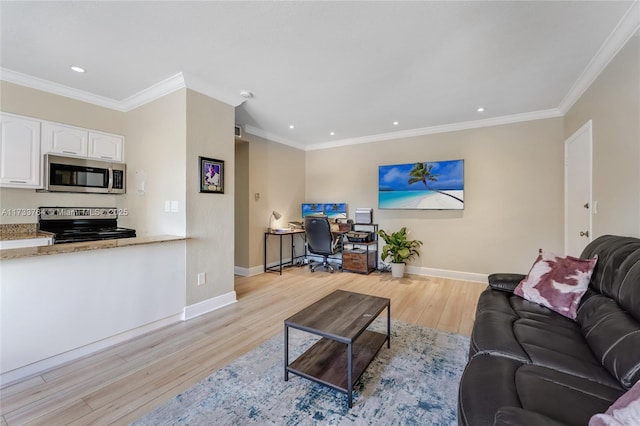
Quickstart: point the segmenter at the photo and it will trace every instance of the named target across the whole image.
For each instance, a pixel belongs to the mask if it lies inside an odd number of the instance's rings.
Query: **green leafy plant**
[[[414,255],[419,257],[419,247],[423,245],[422,241],[416,240],[407,240],[407,228],[403,226],[399,231],[389,234],[383,230],[379,230],[378,234],[386,243],[383,247],[381,255],[383,260],[390,258],[392,259],[392,263],[404,263],[409,260],[411,260]]]

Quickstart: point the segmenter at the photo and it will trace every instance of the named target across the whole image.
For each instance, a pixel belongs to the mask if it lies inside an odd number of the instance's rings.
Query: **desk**
[[[284,231],[281,232],[277,231],[264,232],[264,271],[265,273],[269,271],[282,273],[282,268],[285,266],[293,265],[295,260],[299,258],[304,258],[306,254],[306,235],[305,230],[299,229],[294,230]],[[279,236],[279,261],[278,265],[267,267],[267,241],[270,236]],[[291,242],[291,260],[283,264],[282,242],[283,236],[290,236]],[[294,245],[293,243],[294,235],[300,235],[304,237],[305,245],[305,254],[295,256],[294,251]]]

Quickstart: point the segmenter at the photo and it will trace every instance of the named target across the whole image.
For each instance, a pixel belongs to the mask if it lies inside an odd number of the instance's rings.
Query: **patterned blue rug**
[[[283,378],[283,335],[278,335],[178,395],[173,399],[136,421],[133,425],[326,425],[457,425],[457,395],[458,385],[467,357],[469,338],[392,320],[391,348],[383,347],[354,387],[353,408],[347,409],[347,395],[292,374],[286,383]],[[292,329],[290,333],[290,360],[294,359],[317,339],[308,334]],[[387,319],[374,322],[373,328],[384,332]]]

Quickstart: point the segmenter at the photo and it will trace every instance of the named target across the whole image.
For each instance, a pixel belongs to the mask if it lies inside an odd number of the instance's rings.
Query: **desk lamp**
[[[273,211],[271,215],[270,214],[269,223],[268,232],[271,232],[273,229],[271,225],[272,218],[274,218],[277,220],[281,219],[282,215],[276,211]]]

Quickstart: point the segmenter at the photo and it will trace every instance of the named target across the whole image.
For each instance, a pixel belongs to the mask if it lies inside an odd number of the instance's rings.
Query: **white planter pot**
[[[395,278],[401,278],[404,276],[405,264],[403,263],[391,263],[391,267],[392,277]]]

